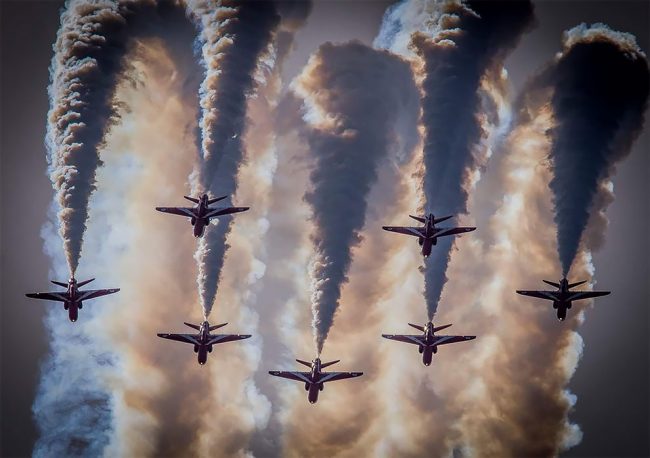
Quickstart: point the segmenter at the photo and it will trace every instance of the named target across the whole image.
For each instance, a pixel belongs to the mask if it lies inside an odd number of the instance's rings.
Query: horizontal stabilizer
[[[52,280],[51,283],[52,283],[59,286],[66,288],[68,287],[67,283],[66,283],[55,281]]]
[[[321,368],[325,368],[335,364],[341,361],[339,360],[334,360],[336,361],[331,361],[326,363],[322,363],[321,366]]]
[[[424,327],[415,324],[409,323],[408,322],[409,326],[410,326],[422,332],[424,332]]]
[[[559,288],[560,288],[560,285],[557,283],[545,280],[541,280],[544,282],[554,287]]]
[[[198,199],[187,196],[182,196],[186,199],[194,203],[199,203],[199,200]]]
[[[223,196],[215,198],[208,200],[208,205],[211,205],[228,197],[228,195],[224,195],[226,196]]]
[[[437,224],[447,220],[453,217],[453,215],[451,215],[447,216],[438,218],[434,218],[434,224]]]
[[[229,323],[223,323],[221,324],[220,324],[212,326],[209,327],[209,331],[213,331],[219,328],[226,326]]]
[[[184,323],[184,324],[196,330],[200,330],[200,326],[193,324],[185,322]]]
[[[296,359],[297,362],[311,368],[312,364],[308,362],[298,359]]]
[[[411,215],[408,216],[413,219],[422,223],[424,223],[426,219],[424,217],[420,217]]]
[[[577,286],[581,285],[587,282],[587,280],[583,281],[582,281],[574,283],[569,284],[568,287],[570,289]]]
[[[81,287],[95,280],[95,278],[91,278],[91,279],[77,283],[77,287]]]
[[[447,328],[453,325],[451,324],[447,324],[449,325],[438,326],[440,327],[434,327],[433,330],[434,333]]]

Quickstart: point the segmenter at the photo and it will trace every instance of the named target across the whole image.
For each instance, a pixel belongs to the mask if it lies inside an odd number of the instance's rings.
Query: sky
[[[53,192],[47,173],[44,141],[46,128],[48,71],[62,4],[57,2],[15,1],[0,2],[1,40],[1,172],[2,176],[1,275],[2,314],[0,391],[1,399],[1,456],[29,456],[39,435],[33,417],[32,408],[51,336],[45,323],[46,305],[25,299],[24,292],[48,290],[51,277],[50,259],[43,251],[42,227],[46,223]],[[618,167],[613,180],[616,198],[606,211],[609,219],[604,246],[593,255],[597,287],[614,291],[586,311],[586,320],[578,329],[584,341],[584,352],[568,388],[578,397],[569,418],[583,429],[582,442],[561,455],[575,457],[647,456],[650,452],[647,433],[650,428],[650,354],[648,305],[650,297],[650,209],[646,200],[650,190],[650,138],[647,125],[628,156]],[[523,87],[529,77],[561,49],[561,32],[582,22],[603,22],[615,29],[634,34],[643,51],[650,51],[650,5],[644,1],[609,2],[605,1],[535,1],[537,26],[526,35],[504,63],[515,93]],[[294,47],[281,70],[284,85],[301,73],[311,54],[326,40],[340,43],[355,39],[370,45],[379,30],[384,11],[391,2],[326,2],[316,2],[305,24],[296,33]],[[253,447],[261,457],[268,437],[262,433],[253,436]],[[532,289],[542,284],[537,277],[521,288]],[[63,311],[57,309],[56,319],[66,321]],[[269,394],[271,400],[283,399],[284,394]],[[188,353],[174,351],[173,356],[188,357]],[[110,307],[108,299],[95,307]],[[263,390],[273,382],[260,381]],[[272,419],[268,429],[278,428]],[[166,219],[158,226],[164,231]],[[287,352],[278,342],[278,351]],[[268,369],[263,361],[259,370]],[[173,330],[177,323],[168,324]]]

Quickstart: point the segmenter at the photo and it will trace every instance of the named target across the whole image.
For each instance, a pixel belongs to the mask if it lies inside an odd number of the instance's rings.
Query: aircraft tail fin
[[[207,203],[209,204],[207,205],[211,205],[228,197],[228,195],[224,195],[226,196],[216,197],[218,198],[209,199]]]
[[[308,362],[298,359],[296,359],[297,362],[311,368],[312,364]]]
[[[453,217],[455,215],[448,215],[450,216],[446,216],[438,218],[434,218],[433,222],[435,223],[433,224],[437,224],[447,220]]]
[[[81,287],[95,280],[95,278],[91,278],[91,279],[77,283],[77,287]]]
[[[570,289],[577,286],[581,285],[587,282],[587,280],[583,281],[572,283],[569,284],[568,287]]]
[[[66,288],[67,288],[68,285],[65,283],[52,280],[51,279],[51,283],[56,284],[54,285],[60,286]]]
[[[419,222],[423,223],[425,222],[425,218],[424,217],[420,217],[411,215],[409,215],[409,217]]]
[[[423,326],[418,325],[410,323],[408,323],[409,325],[410,326],[422,332],[425,330]]]
[[[182,196],[186,199],[194,203],[199,203],[199,200],[198,199],[187,196]]]
[[[333,360],[335,361],[326,362],[328,363],[323,363],[321,364],[321,368],[325,368],[329,366],[333,365],[341,361],[339,360]]]
[[[542,280],[542,281],[551,286],[558,288],[560,288],[560,285],[558,283],[550,281],[544,280]]]
[[[184,324],[196,330],[200,330],[200,326],[193,324],[185,322],[184,323]]]
[[[449,325],[444,325],[432,328],[434,333],[447,328],[453,325],[451,324],[447,324]]]
[[[226,326],[229,323],[224,323],[215,325],[209,327],[209,331],[213,331],[219,328]]]

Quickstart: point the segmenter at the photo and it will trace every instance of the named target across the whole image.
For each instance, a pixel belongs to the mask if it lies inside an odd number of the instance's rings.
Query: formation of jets
[[[339,360],[322,363],[319,356],[309,362],[297,359],[298,363],[308,367],[310,371],[269,371],[270,375],[289,379],[304,383],[309,402],[313,404],[317,402],[319,393],[327,382],[359,377],[364,372],[323,372],[324,369],[340,361]],[[224,199],[229,196],[211,198],[205,193],[198,198],[183,196],[197,205],[193,207],[156,207],[157,211],[188,217],[194,229],[193,234],[197,238],[202,236],[211,219],[230,214],[246,211],[250,207],[211,207],[211,205]],[[451,324],[436,327],[430,320],[423,326],[407,323],[421,333],[416,335],[382,334],[383,338],[417,345],[424,365],[429,366],[440,345],[474,340],[477,336],[451,335],[437,335],[436,333],[451,326]],[[236,334],[212,334],[212,332],[226,325],[226,323],[211,326],[206,319],[199,325],[183,323],[198,332],[189,334],[157,333],[159,337],[193,345],[199,364],[204,365],[214,345],[247,339],[252,335]],[[422,217],[408,215],[423,225],[415,227],[401,226],[383,226],[384,230],[418,237],[418,242],[421,247],[421,253],[425,258],[429,256],[439,237],[455,235],[473,231],[475,227],[440,227],[436,225],[449,219],[454,215],[437,218],[431,213]],[[83,306],[83,301],[118,292],[119,288],[109,289],[87,290],[83,291],[79,289],[95,279],[78,282],[71,277],[67,283],[52,281],[56,285],[66,288],[64,292],[27,293],[26,297],[62,302],[71,322],[78,320],[78,312]],[[540,298],[552,301],[560,321],[565,320],[567,311],[571,307],[573,301],[611,294],[606,291],[571,291],[571,289],[586,282],[569,283],[564,277],[558,283],[542,280],[557,289],[556,291],[539,291],[517,290],[518,294]]]

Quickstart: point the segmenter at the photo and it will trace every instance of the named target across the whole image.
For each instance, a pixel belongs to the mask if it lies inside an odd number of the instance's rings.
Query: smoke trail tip
[[[590,24],[582,23],[572,28],[567,30],[563,34],[563,43],[565,51],[578,43],[586,43],[598,41],[606,41],[616,44],[622,51],[632,53],[630,54],[645,58],[646,56],[639,46],[634,35],[629,33],[617,31],[602,23],[598,23]]]

